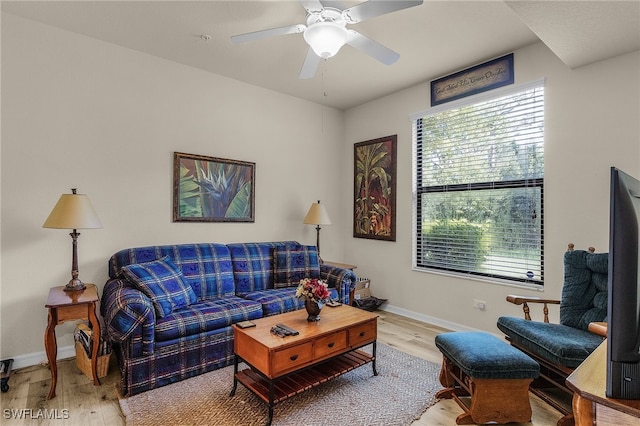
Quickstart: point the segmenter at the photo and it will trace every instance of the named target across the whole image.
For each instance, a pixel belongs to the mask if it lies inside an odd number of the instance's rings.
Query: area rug
[[[435,393],[442,388],[438,381],[440,366],[405,353],[383,344],[377,343],[377,366],[378,376],[373,376],[371,364],[367,364],[333,380],[291,398],[275,406],[272,425],[280,426],[361,425],[365,426],[382,425],[409,426],[413,420],[418,419],[425,410],[436,402]],[[226,367],[215,371],[127,398],[118,400],[128,426],[187,425],[227,425],[232,426],[265,425],[268,419],[268,406],[239,383],[235,397],[229,397],[233,381],[233,367]],[[371,345],[363,349],[370,352]]]

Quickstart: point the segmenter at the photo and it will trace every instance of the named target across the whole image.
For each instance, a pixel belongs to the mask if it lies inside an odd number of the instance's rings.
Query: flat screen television
[[[640,181],[612,166],[611,171],[610,202],[610,223],[608,269],[608,308],[606,397],[622,399],[640,399],[640,275],[638,269],[639,254],[640,204]]]

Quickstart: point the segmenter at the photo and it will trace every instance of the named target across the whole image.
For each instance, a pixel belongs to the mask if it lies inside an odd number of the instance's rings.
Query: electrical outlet
[[[473,306],[475,309],[484,310],[482,311],[486,310],[486,301],[478,300],[479,299],[474,299],[473,302]]]

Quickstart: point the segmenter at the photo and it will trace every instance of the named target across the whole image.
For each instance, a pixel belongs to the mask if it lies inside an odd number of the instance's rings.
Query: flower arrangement
[[[303,278],[298,286],[296,292],[296,297],[314,301],[318,303],[324,303],[330,298],[330,294],[328,290],[327,284],[317,279]]]

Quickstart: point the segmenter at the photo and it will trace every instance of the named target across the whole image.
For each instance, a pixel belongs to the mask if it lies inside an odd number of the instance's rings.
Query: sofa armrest
[[[142,343],[141,354],[152,354],[154,345],[155,323],[155,312],[151,300],[143,293],[130,285],[125,279],[111,279],[105,284],[101,305],[101,311],[106,327],[109,339],[118,343],[122,343],[138,334]]]
[[[525,319],[527,320],[531,320],[530,312],[529,303],[534,303],[543,304],[544,323],[549,323],[549,319],[548,314],[549,313],[548,306],[550,304],[555,304],[559,305],[561,301],[553,299],[545,299],[537,297],[531,296],[531,297],[512,295],[508,295],[505,299],[509,302],[518,305],[522,305]]]
[[[349,296],[351,290],[355,288],[356,280],[356,274],[351,270],[326,264],[322,264],[320,267],[320,271],[321,279],[327,282],[328,287],[337,289],[340,297],[340,302],[346,304],[350,304]]]

